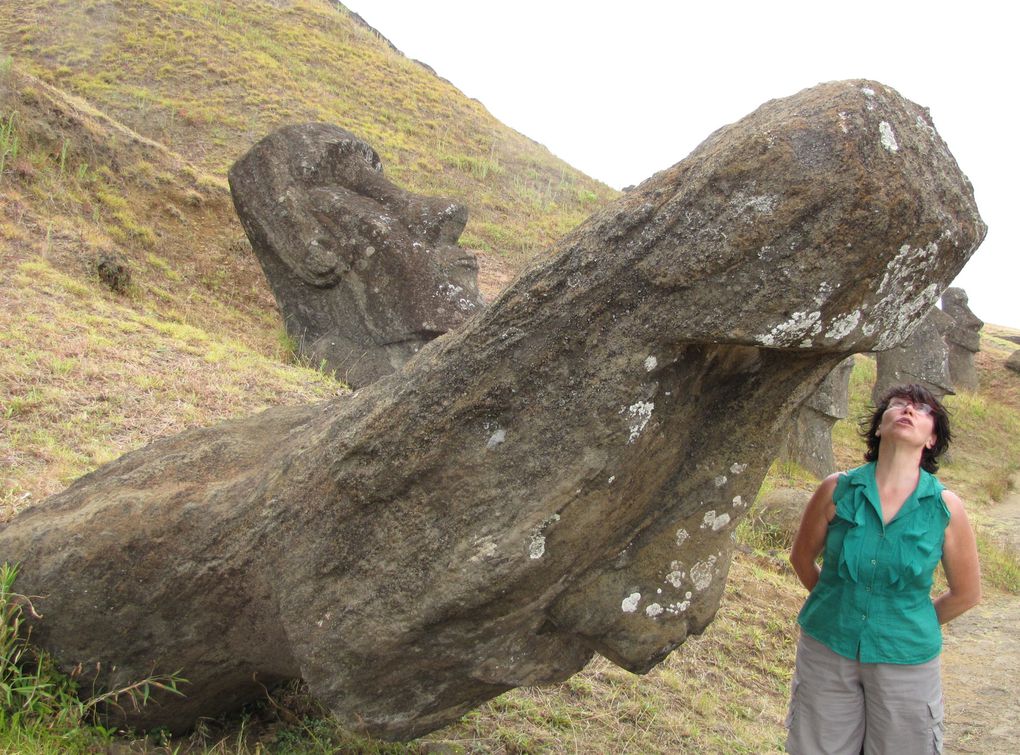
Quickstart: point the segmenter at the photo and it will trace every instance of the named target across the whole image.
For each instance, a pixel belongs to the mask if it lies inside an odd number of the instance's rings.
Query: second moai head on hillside
[[[976,392],[979,386],[979,378],[974,362],[974,354],[980,350],[980,332],[984,324],[969,308],[967,295],[963,288],[954,288],[946,289],[942,296],[942,310],[953,319],[954,323],[946,334],[950,374],[953,385],[957,388]]]
[[[477,288],[478,261],[456,243],[467,222],[467,207],[446,199],[415,195],[395,186],[383,176],[381,159],[371,146],[339,127],[320,122],[285,127],[260,140],[229,170],[229,182],[236,210],[273,290],[290,336],[296,341],[299,353],[315,364],[323,364],[355,388],[363,386],[399,368],[427,342],[460,325],[483,306]]]
[[[850,356],[836,366],[814,392],[805,401],[796,414],[780,457],[793,462],[819,477],[824,477],[837,470],[832,448],[832,428],[838,420],[846,418],[848,414],[848,398],[850,377],[854,364],[854,357]]]
[[[946,335],[953,325],[953,320],[937,307],[933,306],[910,335],[895,347],[877,353],[877,377],[872,392],[872,400],[877,402],[879,397],[892,386],[907,383],[915,383],[923,385],[939,398],[955,392],[950,374],[948,349]]]

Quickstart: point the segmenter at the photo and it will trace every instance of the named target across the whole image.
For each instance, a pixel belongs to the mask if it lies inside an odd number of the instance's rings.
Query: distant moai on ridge
[[[948,350],[949,370],[951,383],[957,389],[976,391],[979,387],[979,377],[974,361],[974,354],[980,350],[980,332],[984,324],[972,311],[968,305],[968,297],[964,289],[953,287],[947,289],[942,296],[942,311],[953,319],[954,323],[949,329],[946,335]]]
[[[832,428],[838,420],[846,418],[848,414],[848,393],[850,376],[854,365],[854,357],[850,356],[838,364],[805,402],[797,412],[788,437],[780,454],[780,459],[790,460],[819,477],[825,477],[837,470],[832,448]]]
[[[882,394],[895,385],[914,383],[922,385],[939,398],[955,393],[950,375],[949,356],[946,335],[954,323],[953,319],[934,305],[910,335],[896,347],[876,353],[877,377],[872,392],[872,400],[877,403]]]

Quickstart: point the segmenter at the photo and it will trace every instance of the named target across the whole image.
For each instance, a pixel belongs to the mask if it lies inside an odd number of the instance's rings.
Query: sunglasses
[[[917,413],[929,416],[934,415],[935,409],[927,403],[913,401],[905,398],[898,397],[891,399],[888,403],[888,409],[903,410],[911,405]]]

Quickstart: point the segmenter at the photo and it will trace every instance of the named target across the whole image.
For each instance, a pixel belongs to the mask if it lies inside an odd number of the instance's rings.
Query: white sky
[[[617,188],[634,184],[683,158],[716,128],[739,119],[768,99],[786,96],[823,81],[854,78],[876,79],[931,110],[935,125],[972,182],[989,234],[954,284],[966,288],[973,312],[986,321],[1020,328],[1020,219],[1011,206],[1019,173],[1016,77],[1020,69],[1020,29],[1009,2],[977,0],[951,2],[900,0],[753,2],[700,0],[696,2],[536,0],[491,3],[480,0],[344,0],[346,4],[405,53],[430,65],[467,95],[479,99],[499,120],[541,143],[576,168]]]

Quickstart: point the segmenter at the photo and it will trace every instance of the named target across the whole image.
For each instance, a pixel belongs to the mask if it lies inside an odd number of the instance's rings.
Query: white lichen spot
[[[606,483],[610,485],[613,484],[616,478],[616,476],[615,475],[608,477],[608,483]]]
[[[653,355],[649,355],[644,361],[644,366],[647,372],[651,372],[656,368],[658,363],[657,358]]]
[[[690,600],[692,597],[692,592],[688,591],[685,594],[685,599]]]
[[[744,504],[741,496],[737,494],[732,500],[732,504],[736,507],[743,507]]]
[[[675,605],[675,612],[679,613],[687,611],[690,605],[690,600],[685,600]]]
[[[548,517],[532,531],[531,538],[528,549],[530,559],[537,559],[541,558],[545,552],[546,539],[544,534],[547,528],[561,519],[560,514],[553,514]]]
[[[876,293],[879,300],[873,308],[869,323],[861,328],[864,335],[870,335],[869,330],[879,333],[873,350],[880,351],[894,346],[902,341],[924,313],[928,311],[938,298],[940,291],[937,284],[932,283],[916,294],[921,272],[926,269],[938,250],[938,244],[933,241],[923,247],[912,247],[907,244],[902,245],[895,256],[890,260]]]
[[[657,595],[661,595],[662,593],[662,588],[657,588],[656,593]]]
[[[748,465],[734,462],[730,468],[730,472],[735,475],[741,474],[746,470]]]
[[[849,128],[847,123],[848,117],[847,113],[842,111],[838,113],[840,120],[840,127],[844,134],[849,133]]]
[[[797,343],[810,336],[817,335],[821,328],[820,322],[821,314],[820,310],[812,312],[794,312],[788,320],[774,326],[769,333],[761,334],[756,337],[757,342],[764,346],[788,346]]]
[[[712,554],[706,561],[698,562],[691,570],[691,580],[696,590],[701,591],[705,589],[711,584],[714,574],[714,569],[717,557]]]
[[[749,210],[761,215],[768,215],[773,213],[778,203],[778,196],[765,194],[749,194],[742,191],[736,191],[731,199],[730,205],[736,209],[737,215]]]
[[[637,609],[641,599],[641,594],[636,592],[632,593],[622,601],[621,610],[626,613],[634,613]]]
[[[664,581],[670,584],[675,588],[678,589],[682,586],[685,574],[682,570],[677,569],[666,574]]]
[[[688,531],[684,528],[679,528],[676,533],[676,543],[678,547],[681,547],[689,537]]]
[[[491,450],[503,443],[506,439],[506,431],[500,427],[491,435],[486,444],[486,448]]]
[[[862,93],[869,97],[875,96],[875,92],[872,88],[868,87],[862,87],[861,90]]]
[[[825,338],[840,339],[852,332],[857,326],[860,320],[861,314],[861,310],[855,310],[854,312],[839,316],[833,319],[825,333]]]
[[[813,297],[814,305],[821,307],[828,299],[831,295],[832,291],[832,285],[829,283],[824,281],[819,285],[819,289]]]
[[[894,154],[899,148],[891,125],[885,121],[879,123],[880,140],[882,147]]]
[[[645,611],[646,615],[650,618],[654,618],[662,614],[664,610],[660,604],[657,603],[653,603],[646,607]]]
[[[726,484],[728,478],[724,475],[720,475],[715,477],[713,482],[716,487],[721,487]]]
[[[710,528],[714,531],[718,531],[731,521],[729,514],[723,513],[717,515],[715,511],[711,510],[705,514],[701,525],[701,529]]]
[[[637,401],[626,409],[631,420],[628,444],[632,443],[638,438],[650,419],[654,408],[654,402]]]

